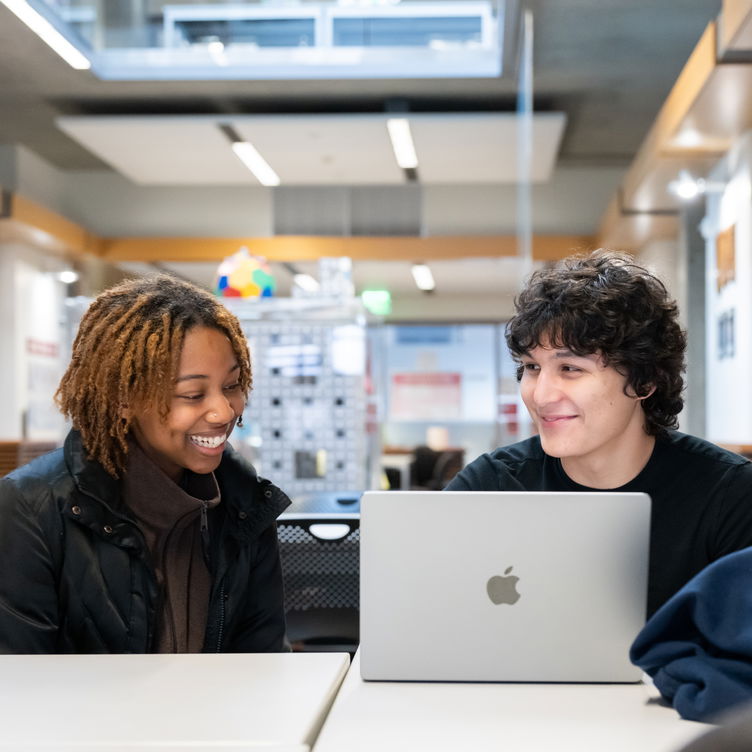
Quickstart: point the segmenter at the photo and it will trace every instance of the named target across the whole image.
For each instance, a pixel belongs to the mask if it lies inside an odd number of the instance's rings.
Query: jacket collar
[[[238,538],[245,539],[257,535],[275,521],[281,512],[291,504],[290,498],[268,480],[257,475],[255,468],[229,446],[224,451],[221,463],[215,472],[222,496],[222,502],[226,513],[235,520],[234,528]]]
[[[110,511],[119,514],[123,514],[124,510],[121,498],[121,486],[120,481],[108,474],[100,463],[87,458],[87,453],[82,443],[80,433],[73,428],[68,434],[64,443],[64,458],[69,471],[76,485],[81,492],[95,499],[103,505]]]
[[[224,452],[220,464],[215,473],[221,492],[221,505],[232,521],[231,529],[238,539],[246,540],[257,535],[274,522],[281,512],[291,504],[290,499],[268,480],[258,477],[254,467],[238,454],[235,450],[228,446]],[[96,500],[111,514],[121,518],[133,519],[122,500],[121,482],[108,474],[98,462],[88,459],[78,431],[74,429],[69,432],[64,444],[64,455],[66,463],[76,485],[81,493]]]

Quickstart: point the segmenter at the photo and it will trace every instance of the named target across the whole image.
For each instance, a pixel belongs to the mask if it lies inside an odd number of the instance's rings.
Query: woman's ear
[[[118,417],[129,422],[132,417],[132,412],[130,408],[127,404],[122,404],[118,406]]]

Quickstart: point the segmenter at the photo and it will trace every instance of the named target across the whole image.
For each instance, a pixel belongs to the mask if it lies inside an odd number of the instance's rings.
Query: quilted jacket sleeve
[[[43,499],[25,497],[12,479],[0,479],[0,653],[54,653],[57,644],[58,622],[58,604],[53,549],[60,537],[60,530],[54,530],[54,523],[39,512]]]

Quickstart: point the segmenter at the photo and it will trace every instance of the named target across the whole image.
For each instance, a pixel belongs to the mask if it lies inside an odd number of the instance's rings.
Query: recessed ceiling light
[[[420,290],[427,292],[433,291],[435,288],[435,283],[433,275],[430,268],[425,264],[414,264],[411,269],[412,275],[416,285]]]
[[[79,279],[79,275],[76,271],[72,270],[64,270],[58,273],[57,278],[62,282],[66,284],[71,284],[75,282]]]
[[[306,292],[315,292],[319,290],[320,286],[319,281],[309,274],[303,273],[298,273],[294,275],[293,280],[294,284],[296,285]]]
[[[24,0],[0,0],[0,1],[73,68],[79,70],[85,70],[91,68],[91,62],[85,55],[58,31],[52,25],[47,19],[34,9]]]
[[[391,118],[387,120],[387,126],[396,160],[399,166],[403,169],[416,169],[418,166],[418,161],[411,133],[409,122],[406,118]]]
[[[280,179],[277,174],[251,143],[244,141],[239,141],[232,144],[232,149],[237,156],[254,175],[263,186],[272,187],[280,185]]]

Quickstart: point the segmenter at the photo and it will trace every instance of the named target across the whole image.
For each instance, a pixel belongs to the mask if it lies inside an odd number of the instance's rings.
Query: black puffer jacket
[[[97,463],[87,460],[77,432],[71,431],[62,448],[39,458],[0,480],[0,653],[142,653],[152,651],[159,594],[143,535],[121,500],[120,484]],[[209,511],[211,591],[204,652],[270,652],[286,650],[283,592],[275,520],[290,500],[270,482],[258,478],[254,469],[235,452],[227,448],[215,473],[221,492],[222,503]]]

